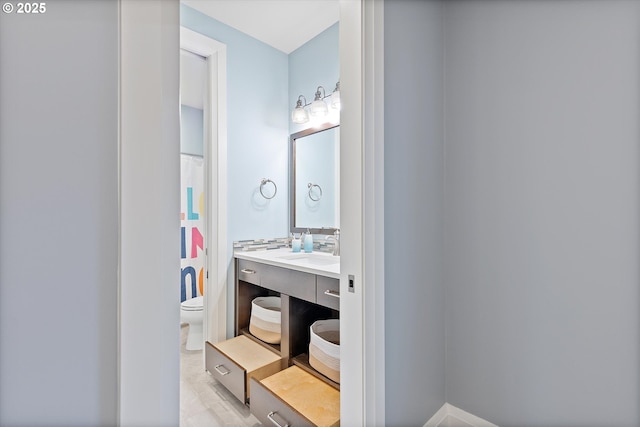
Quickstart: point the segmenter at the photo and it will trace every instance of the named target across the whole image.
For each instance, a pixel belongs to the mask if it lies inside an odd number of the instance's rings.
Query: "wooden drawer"
[[[216,344],[206,343],[205,364],[207,370],[235,396],[245,404],[250,397],[250,378],[263,379],[281,370],[281,357],[259,344],[244,336],[238,336]]]
[[[275,425],[295,427],[302,426],[337,427],[340,423],[340,400],[339,391],[296,366],[292,366],[260,381],[252,379],[252,386],[251,411],[265,427]]]
[[[310,421],[306,419],[277,397],[266,388],[258,381],[254,379],[251,385],[253,391],[253,395],[250,406],[251,412],[260,422],[264,426],[274,426],[277,424],[283,427],[287,426],[292,427],[314,426]]]
[[[339,310],[340,302],[340,283],[338,279],[330,278],[322,276],[317,276],[317,289],[316,300],[317,304],[337,310]]]
[[[316,303],[316,275],[286,268],[283,268],[242,259],[238,259],[238,280],[244,281],[250,283],[281,293],[286,294],[307,301]]]
[[[246,399],[245,392],[245,370],[231,359],[214,347],[211,343],[207,342],[205,360],[206,369],[236,397],[244,403]]]
[[[257,285],[260,285],[260,273],[261,269],[265,267],[264,264],[238,259],[238,279],[243,281]]]

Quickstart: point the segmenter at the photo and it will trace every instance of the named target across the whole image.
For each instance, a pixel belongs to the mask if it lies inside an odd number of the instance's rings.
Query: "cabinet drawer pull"
[[[275,411],[271,411],[267,416],[270,421],[276,426],[279,427],[289,427],[289,425],[287,421],[281,416],[279,417],[282,418],[285,422],[285,424],[283,425],[279,423],[275,420],[273,416],[278,413]]]
[[[340,293],[332,290],[325,290],[324,293],[324,295],[330,296],[338,298],[340,298]]]
[[[244,268],[246,269],[242,269],[241,272],[247,274],[256,274],[256,271],[255,270]]]
[[[227,375],[231,373],[231,371],[229,370],[221,364],[217,365],[214,368],[217,372],[223,376]],[[221,367],[227,370],[225,371],[223,371],[219,369]]]

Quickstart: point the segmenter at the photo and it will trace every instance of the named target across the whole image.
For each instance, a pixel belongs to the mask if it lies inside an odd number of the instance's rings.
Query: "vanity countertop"
[[[235,251],[234,256],[239,259],[243,259],[295,270],[338,279],[340,278],[340,257],[328,253],[318,252],[307,253],[303,252],[294,253],[290,248],[279,248],[281,249],[250,251]]]

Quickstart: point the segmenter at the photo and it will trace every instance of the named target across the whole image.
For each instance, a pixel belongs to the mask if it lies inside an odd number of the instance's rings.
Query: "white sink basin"
[[[306,263],[314,265],[330,265],[339,263],[340,261],[339,257],[334,257],[330,255],[316,255],[312,253],[298,253],[278,257],[278,258],[291,261],[299,261],[302,263]]]

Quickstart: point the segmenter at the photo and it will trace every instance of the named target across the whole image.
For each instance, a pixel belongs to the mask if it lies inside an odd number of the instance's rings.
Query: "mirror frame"
[[[289,220],[289,225],[290,233],[301,233],[309,230],[313,234],[320,234],[331,235],[339,228],[335,227],[325,227],[320,228],[302,227],[296,227],[295,224],[296,215],[295,211],[296,201],[296,190],[295,185],[296,167],[295,156],[296,152],[295,143],[297,139],[339,127],[339,123],[325,123],[319,126],[312,127],[290,135],[289,152],[289,207],[290,211]]]

